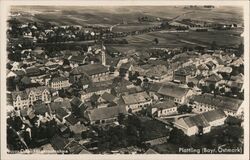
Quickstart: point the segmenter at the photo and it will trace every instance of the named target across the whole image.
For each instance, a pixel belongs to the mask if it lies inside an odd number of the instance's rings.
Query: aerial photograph
[[[6,75],[6,132],[7,154],[110,154],[244,154],[244,107],[249,107],[244,105],[244,29],[243,6],[205,5],[145,6],[65,6],[59,5],[42,6],[36,5],[12,5],[8,14],[7,22]]]

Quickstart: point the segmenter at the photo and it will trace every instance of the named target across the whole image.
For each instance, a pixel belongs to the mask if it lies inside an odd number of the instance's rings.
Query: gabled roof
[[[89,75],[89,76],[98,74],[108,72],[108,68],[106,66],[99,64],[87,64],[89,65],[85,65],[79,66],[77,67],[72,70],[71,74],[77,75],[80,74],[85,74]]]
[[[55,77],[50,81],[55,83],[57,82],[66,81],[68,80],[68,79],[64,77]]]
[[[208,122],[212,122],[216,120],[223,119],[221,118],[226,118],[227,117],[224,111],[220,109],[216,109],[218,110],[214,110],[203,113],[203,115]]]
[[[207,78],[206,79],[205,81],[212,82],[217,82],[221,80],[222,79],[219,75],[213,74]]]
[[[163,85],[159,90],[158,93],[162,95],[167,96],[178,98],[181,98],[187,94],[190,89],[186,88],[183,88],[173,84],[167,84]]]
[[[67,111],[63,108],[59,108],[55,111],[56,113],[56,117],[61,120],[66,116],[68,115]]]
[[[90,121],[94,121],[107,119],[117,117],[119,114],[120,113],[126,114],[127,112],[125,107],[123,106],[117,106],[113,107],[108,107],[100,108],[96,108],[92,110],[88,110],[87,112],[88,118]]]
[[[143,154],[160,154],[154,150],[150,148]]]
[[[55,150],[64,150],[66,145],[69,143],[69,140],[58,135],[54,135],[51,139],[50,142],[52,146]]]
[[[199,114],[201,115],[195,115],[195,116],[183,118],[183,119],[188,126],[191,127],[195,126],[199,127],[197,126],[208,127],[209,125],[209,123],[208,122],[203,115]]]
[[[74,97],[70,102],[70,104],[74,106],[78,106],[82,104],[82,102],[80,98],[76,97]]]
[[[103,99],[108,102],[113,102],[114,101],[116,97],[113,95],[109,93],[105,92],[106,93],[102,94],[101,98],[102,96],[102,100]]]
[[[26,91],[14,91],[16,92],[12,92],[12,100],[15,101],[16,101],[18,95],[19,96],[21,97],[21,101],[22,100],[28,99],[28,97],[26,93],[24,92]]]
[[[50,109],[49,108],[46,104],[42,103],[40,104],[35,104],[33,108],[35,110],[35,114],[38,115],[45,115],[46,111],[48,113],[50,113]]]
[[[206,94],[198,95],[194,95],[192,99],[196,102],[206,104],[213,106],[214,106],[219,109],[235,111],[237,111],[243,102],[243,100],[233,98],[229,97],[221,96],[217,95],[216,98],[214,95],[205,93]]]
[[[122,98],[125,104],[129,105],[130,104],[134,104],[146,102],[151,100],[150,96],[145,92],[138,92],[140,93],[136,93],[122,96]]]
[[[69,116],[64,119],[67,121],[72,125],[74,125],[78,122],[80,121],[72,114],[69,115]]]
[[[174,101],[170,100],[166,100],[161,102],[155,104],[155,105],[152,106],[152,108],[162,109],[166,109],[170,108],[177,107]]]

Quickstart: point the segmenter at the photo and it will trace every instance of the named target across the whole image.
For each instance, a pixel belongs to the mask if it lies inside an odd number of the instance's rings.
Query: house
[[[45,103],[50,103],[51,101],[51,97],[49,89],[46,87],[43,86],[39,87],[28,88],[24,91],[22,91],[12,92],[12,98],[13,106],[18,108],[19,109],[20,109],[26,106],[33,105],[34,102],[38,100],[40,100],[44,102]]]
[[[170,100],[166,100],[164,101],[160,101],[160,102],[153,105],[152,106],[151,108],[150,106],[150,114],[157,117],[167,116],[169,115],[176,114],[177,112],[177,106],[174,101]]]
[[[146,108],[152,104],[152,100],[148,94],[144,91],[145,92],[141,92],[127,95],[122,96],[122,99],[126,107],[126,110],[130,112],[131,110],[131,112],[135,112],[139,111],[143,108],[146,107]]]
[[[207,86],[214,85],[215,87],[219,85],[219,83],[222,79],[222,76],[221,76],[217,74],[213,74],[211,75],[207,78],[205,80],[205,85]]]
[[[110,93],[111,93],[111,86],[92,86],[88,88],[83,91],[80,91],[81,96],[81,100],[84,101],[86,101],[90,99],[90,97],[94,95],[94,94],[99,95],[101,95],[105,93],[105,92]]]
[[[78,64],[84,64],[85,62],[86,57],[82,55],[74,55],[70,57],[69,60],[71,67],[76,67],[80,65]]]
[[[51,96],[49,88],[45,86],[42,86],[38,87],[28,88],[25,90],[28,97],[29,104],[32,105],[35,101],[40,100],[44,102],[45,103],[50,103],[51,101]]]
[[[174,122],[174,126],[182,130],[186,135],[190,136],[194,135],[199,134],[209,133],[211,131],[211,127],[223,125],[225,120],[227,117],[223,110],[214,110],[213,111],[209,111],[204,113],[189,117],[181,118]]]
[[[173,72],[173,81],[180,83],[185,83],[189,82],[186,80],[191,77],[195,77],[197,72],[196,66],[194,65],[188,65],[190,66],[183,67],[178,69]]]
[[[85,76],[89,78],[92,82],[99,82],[108,80],[112,79],[112,76],[110,76],[108,68],[106,66],[99,64],[87,64],[89,65],[84,65],[73,68],[73,69],[70,74],[75,82],[78,81],[81,76]]]
[[[117,99],[118,98],[113,95],[109,93],[106,92],[102,94],[97,100],[98,103],[116,103]]]
[[[193,109],[193,111],[197,113],[201,113],[217,109],[221,109],[228,115],[234,116],[241,115],[243,112],[243,104],[242,106],[243,100],[238,99],[229,97],[221,96],[217,95],[215,98],[215,96],[211,94],[206,93],[201,95],[196,95],[192,97],[193,105],[192,103]]]
[[[70,115],[69,114],[66,110],[67,109],[61,108],[57,108],[55,111],[55,116],[58,122],[65,123],[66,122],[65,118]]]
[[[116,106],[112,107],[96,108],[91,110],[87,110],[85,113],[85,117],[90,123],[91,124],[109,124],[117,121],[118,119],[119,114],[127,114],[126,108],[123,106]]]
[[[66,88],[70,86],[69,80],[67,78],[63,77],[56,77],[52,79],[51,82],[51,88],[58,90],[63,89],[61,88]]]
[[[29,103],[28,96],[25,91],[15,91],[17,92],[12,92],[12,99],[13,107],[19,109],[21,109],[29,106]]]
[[[147,72],[146,70],[145,76],[146,76],[156,81],[160,81],[168,77],[168,73],[169,73],[166,66],[164,65],[158,65],[151,67]]]
[[[168,99],[173,101],[178,104],[182,104],[187,103],[189,97],[193,94],[192,90],[191,90],[188,88],[184,88],[180,87],[177,85],[168,83],[168,84],[163,85],[158,91],[158,94],[162,95],[165,99]]]

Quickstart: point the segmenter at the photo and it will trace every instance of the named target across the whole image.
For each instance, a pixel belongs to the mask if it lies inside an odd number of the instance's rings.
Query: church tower
[[[103,46],[103,41],[102,44],[101,54],[102,60],[102,65],[106,66],[106,49],[104,45]]]

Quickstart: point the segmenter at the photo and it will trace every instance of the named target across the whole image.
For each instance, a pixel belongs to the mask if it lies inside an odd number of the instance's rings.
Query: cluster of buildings
[[[19,117],[22,121],[23,125],[22,129],[29,131],[31,139],[32,132],[31,128],[43,126],[48,122],[55,121],[60,134],[64,136],[55,135],[50,141],[53,149],[58,150],[66,149],[71,153],[89,153],[83,145],[83,144],[92,142],[83,138],[83,134],[90,131],[93,134],[97,134],[92,131],[91,126],[104,126],[119,125],[119,116],[132,114],[137,115],[145,111],[147,117],[156,120],[163,119],[170,116],[181,116],[178,109],[184,106],[192,108],[192,114],[177,118],[173,121],[174,127],[181,129],[187,136],[209,133],[212,127],[223,125],[225,120],[229,116],[234,116],[239,118],[244,115],[243,99],[238,96],[244,93],[243,81],[244,77],[244,73],[239,70],[244,64],[243,57],[236,57],[233,53],[220,50],[211,51],[207,49],[205,54],[198,53],[198,51],[177,52],[176,56],[174,49],[166,49],[163,51],[174,56],[170,59],[161,59],[152,53],[131,53],[127,55],[120,54],[115,57],[110,56],[103,44],[89,46],[88,51],[78,51],[64,50],[56,52],[51,55],[44,48],[38,47],[31,49],[22,49],[19,54],[21,61],[14,61],[10,60],[7,65],[7,73],[10,103],[8,107],[13,107],[9,117]],[[22,28],[33,28],[32,31],[27,30],[23,34],[24,37],[33,37],[33,32],[36,33],[37,28],[33,25],[29,25]],[[54,35],[54,30],[46,30],[42,35]],[[64,33],[69,29],[77,32],[80,28],[64,27]],[[72,132],[74,140],[70,141],[67,139]],[[208,91],[204,91],[204,87],[208,87]],[[18,48],[22,48],[21,44]],[[164,136],[164,144],[166,139]]]

